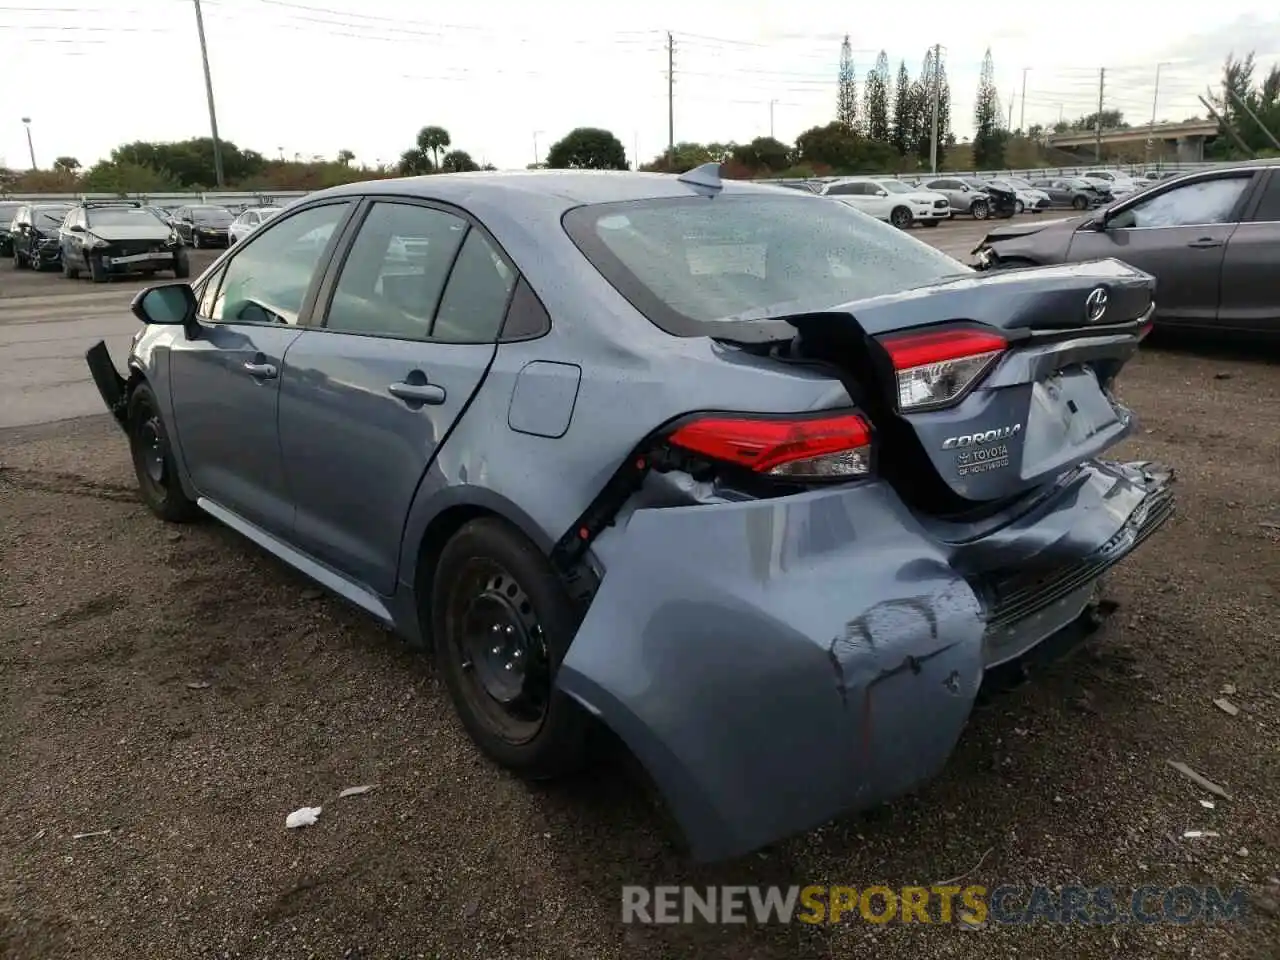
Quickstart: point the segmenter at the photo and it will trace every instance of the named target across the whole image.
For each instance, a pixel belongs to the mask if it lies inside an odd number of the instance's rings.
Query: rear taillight
[[[952,330],[946,331],[910,334],[887,338],[880,342],[890,358],[896,373],[899,411],[904,412],[920,411],[944,406],[956,400],[985,374],[1007,348],[1007,341],[996,333],[973,330]]]
[[[871,431],[867,422],[855,413],[831,416],[765,417],[744,417],[721,415],[700,416],[685,422],[667,438],[672,446],[710,460],[747,469],[757,474],[781,479],[808,480],[854,478],[869,475],[871,463]]]

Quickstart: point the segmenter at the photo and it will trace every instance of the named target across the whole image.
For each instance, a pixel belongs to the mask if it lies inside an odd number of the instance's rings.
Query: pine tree
[[[928,164],[930,160],[933,134],[933,120],[934,100],[936,89],[936,68],[934,60],[934,50],[931,46],[927,52],[923,61],[920,76],[917,83],[918,121],[914,146],[917,157],[921,164]]]
[[[998,94],[994,84],[994,65],[989,47],[983,59],[975,106],[973,150],[975,166],[980,170],[1000,169],[1004,164],[1004,147],[1005,135],[1001,123],[1001,111]]]
[[[888,142],[890,138],[889,105],[889,90],[890,78],[887,54],[882,50],[879,54],[874,68],[867,76],[864,86],[864,115],[867,137],[873,141]]]
[[[846,34],[841,45],[838,82],[837,121],[850,130],[857,130],[857,91],[850,39]]]
[[[897,152],[905,157],[914,139],[914,132],[916,124],[915,105],[912,95],[911,82],[905,61],[901,61],[894,93],[894,105],[891,134],[891,142]]]

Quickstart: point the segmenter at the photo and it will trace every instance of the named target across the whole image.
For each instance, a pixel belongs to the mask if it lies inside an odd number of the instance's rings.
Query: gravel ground
[[[428,660],[215,523],[175,529],[154,521],[137,500],[123,439],[105,417],[0,432],[0,776],[0,957],[24,958],[318,957],[657,958],[1002,957],[1278,957],[1280,886],[1280,669],[1275,658],[1280,582],[1280,366],[1245,352],[1198,354],[1181,345],[1153,345],[1125,371],[1120,391],[1144,421],[1122,455],[1171,461],[1181,472],[1178,516],[1109,579],[1118,610],[1087,651],[978,709],[945,775],[914,796],[729,864],[696,868],[680,858],[663,819],[619,762],[560,787],[528,787],[481,759],[462,732]],[[874,926],[855,919],[836,926],[623,926],[619,921],[621,884],[930,884],[961,875],[976,884],[1245,886],[1255,899],[1244,923],[1087,926]],[[1225,788],[1232,798],[1216,800],[1167,767],[1180,759]],[[286,832],[285,814],[305,804],[325,807],[316,827]],[[338,801],[339,789],[375,783],[371,793]],[[1228,684],[1234,717],[1212,704]],[[1183,839],[1192,827],[1221,836]]]

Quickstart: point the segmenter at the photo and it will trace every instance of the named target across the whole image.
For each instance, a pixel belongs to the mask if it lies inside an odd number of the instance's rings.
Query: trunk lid
[[[1110,393],[1116,375],[1136,350],[1149,322],[1155,279],[1114,259],[1004,273],[966,275],[896,294],[850,303],[822,313],[784,318],[797,332],[789,349],[793,356],[835,364],[856,402],[868,408],[880,437],[879,469],[908,500],[935,513],[961,513],[1015,499],[1112,447],[1133,429],[1133,417]]]

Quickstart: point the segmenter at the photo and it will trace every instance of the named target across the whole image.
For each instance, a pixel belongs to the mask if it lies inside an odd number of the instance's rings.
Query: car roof
[[[555,170],[441,174],[356,182],[335,187],[310,195],[307,200],[328,197],[378,194],[437,200],[462,206],[489,206],[504,203],[526,208],[526,212],[558,209],[562,211],[588,204],[696,196],[707,189],[682,181],[676,175],[623,171]],[[727,179],[722,181],[722,192],[726,194],[752,194],[770,197],[779,196],[779,191],[767,185]],[[802,197],[803,192],[790,191]]]

